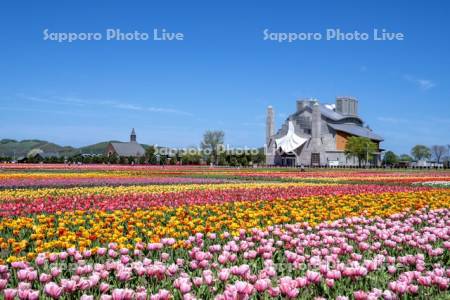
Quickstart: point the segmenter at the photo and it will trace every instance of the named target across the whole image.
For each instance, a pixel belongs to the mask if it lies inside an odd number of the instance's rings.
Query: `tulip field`
[[[221,168],[194,166],[144,166],[36,164],[0,164],[0,298],[7,299],[225,299],[450,299],[450,172],[441,170],[311,170],[247,168]]]

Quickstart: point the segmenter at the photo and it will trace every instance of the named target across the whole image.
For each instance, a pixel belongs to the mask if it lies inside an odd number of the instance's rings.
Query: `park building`
[[[120,157],[141,157],[145,155],[145,150],[137,141],[136,133],[134,127],[131,133],[129,142],[110,142],[107,147],[106,153],[109,157],[114,155]]]
[[[274,113],[273,109],[270,105],[267,110],[266,131],[266,164],[274,166],[359,166],[358,158],[345,156],[345,149],[348,138],[354,136],[370,138],[377,146],[377,153],[372,153],[373,160],[369,163],[379,166],[381,162],[381,154],[380,143],[384,140],[381,136],[373,132],[369,127],[365,125],[363,120],[358,114],[358,100],[352,97],[337,97],[334,104],[322,104],[316,99],[303,99],[296,102],[296,111],[286,119],[279,130],[275,132]]]

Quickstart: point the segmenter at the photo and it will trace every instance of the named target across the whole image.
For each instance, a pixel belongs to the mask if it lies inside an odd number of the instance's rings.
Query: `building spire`
[[[269,145],[270,141],[270,140],[274,134],[274,114],[272,106],[268,106],[267,110],[266,121],[266,145]]]
[[[136,136],[135,129],[133,128],[131,133],[130,136],[130,142],[136,142]]]
[[[266,165],[272,165],[274,164],[274,160],[275,144],[272,140],[275,133],[274,116],[274,111],[272,106],[268,106],[267,110],[266,121],[266,143],[265,147],[266,161]]]

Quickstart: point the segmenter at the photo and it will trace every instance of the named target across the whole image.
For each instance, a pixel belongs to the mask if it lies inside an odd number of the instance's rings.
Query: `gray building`
[[[371,163],[379,166],[381,162],[381,154],[380,143],[384,139],[372,131],[368,126],[364,126],[364,122],[358,114],[358,100],[352,97],[337,97],[335,104],[320,104],[317,99],[304,99],[297,101],[296,111],[286,119],[279,130],[275,134],[273,109],[270,105],[267,110],[266,131],[266,165],[295,166],[301,165],[310,166],[352,166],[360,164],[357,159],[347,157],[344,152],[348,138],[352,136],[366,137],[376,143],[378,151],[373,153],[374,159]]]
[[[111,156],[111,155],[115,155],[125,157],[141,157],[145,155],[145,149],[138,143],[137,142],[136,134],[134,128],[133,128],[131,133],[130,136],[130,142],[123,143],[119,142],[112,142],[108,144],[106,152],[106,155]]]

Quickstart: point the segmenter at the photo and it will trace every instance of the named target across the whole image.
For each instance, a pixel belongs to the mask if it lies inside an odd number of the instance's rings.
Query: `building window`
[[[311,165],[314,166],[320,166],[320,153],[311,153]]]

